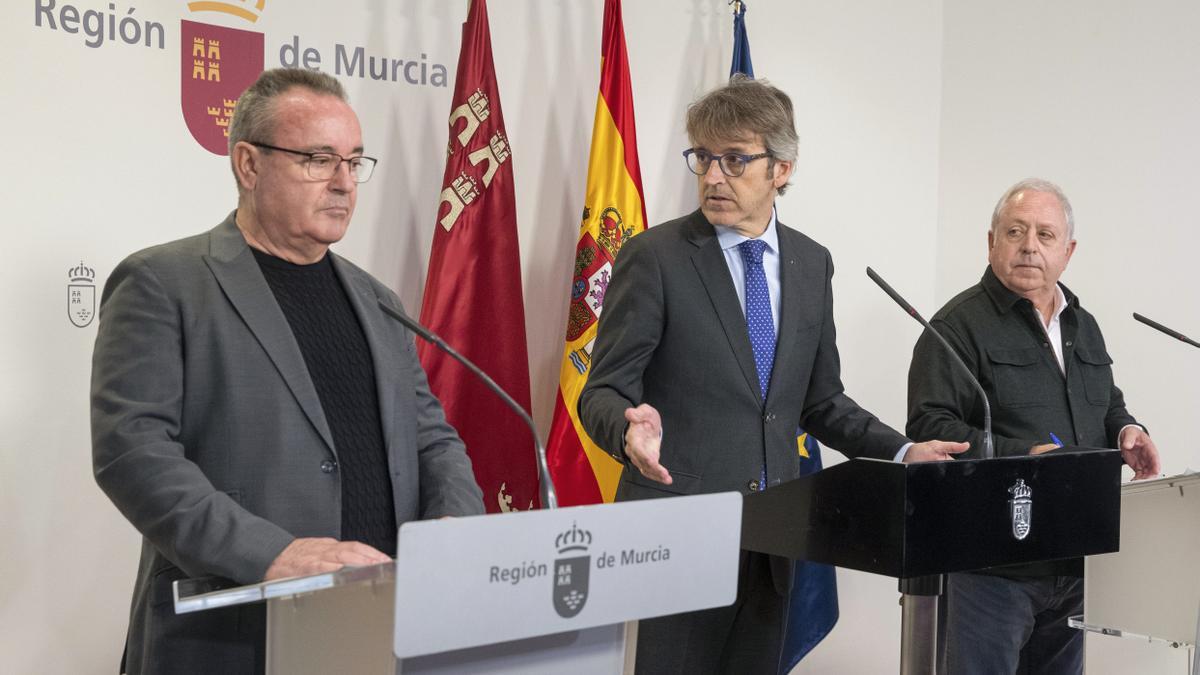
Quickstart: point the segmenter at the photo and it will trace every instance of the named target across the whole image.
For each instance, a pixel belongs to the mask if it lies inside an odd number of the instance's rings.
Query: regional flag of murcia
[[[181,102],[184,119],[191,134],[202,147],[217,155],[227,155],[229,126],[237,98],[257,78],[264,68],[264,35],[259,33],[181,20]]]
[[[465,23],[449,117],[446,162],[420,318],[421,322],[485,371],[528,412],[531,398],[512,156],[504,121],[493,60],[486,0],[472,0]],[[489,514],[538,504],[538,475],[535,459],[535,440],[520,418],[479,381],[465,373],[459,365],[441,351],[421,341],[417,348],[432,391],[441,400],[447,418],[464,441]],[[517,40],[520,36],[506,29],[505,38]]]

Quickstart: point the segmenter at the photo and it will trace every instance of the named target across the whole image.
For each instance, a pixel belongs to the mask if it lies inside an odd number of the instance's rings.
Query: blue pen
[[[1049,435],[1051,441],[1059,447],[1063,447],[1064,445],[1062,441],[1052,432]]]

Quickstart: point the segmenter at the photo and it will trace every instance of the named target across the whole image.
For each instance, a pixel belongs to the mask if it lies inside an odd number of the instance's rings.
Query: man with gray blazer
[[[617,259],[601,316],[589,378],[579,400],[580,419],[596,443],[625,465],[616,491],[618,501],[726,491],[754,492],[799,477],[798,426],[847,455],[914,461],[944,459],[969,447],[964,443],[913,443],[860,407],[843,392],[833,317],[830,254],[823,246],[777,221],[773,207],[776,195],[785,192],[798,149],[790,98],[766,82],[737,76],[689,106],[686,129],[693,146],[683,153],[698,182],[700,210],[629,239]],[[790,561],[742,551],[736,600],[732,606],[641,621],[636,655],[638,673],[775,673],[779,664],[785,606],[791,578]]]
[[[92,417],[94,472],[99,485],[144,537],[122,667],[129,673],[251,673],[263,671],[265,614],[261,605],[176,615],[171,604],[173,580],[212,574],[243,584],[385,562],[395,553],[397,528],[404,521],[483,513],[482,501],[462,442],[447,422],[416,357],[412,335],[380,310],[380,302],[400,310],[399,298],[371,276],[327,249],[346,233],[355,205],[357,184],[369,179],[376,160],[364,156],[360,126],[340,84],[333,77],[308,70],[268,70],[239,98],[230,133],[230,155],[239,195],[237,210],[209,232],[134,253],[115,269],[104,289],[93,364]]]

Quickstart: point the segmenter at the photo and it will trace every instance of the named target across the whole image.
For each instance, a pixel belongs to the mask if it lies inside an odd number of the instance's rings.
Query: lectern
[[[1192,474],[1126,484],[1121,490],[1123,544],[1119,553],[1089,558],[1086,562],[1085,589],[1085,616],[1072,619],[1073,627],[1109,636],[1125,638],[1176,648],[1195,648],[1199,628],[1197,619],[1200,607],[1200,475]],[[1192,672],[1197,672],[1198,664],[1192,663]],[[1200,660],[1200,649],[1192,656]]]
[[[537,673],[611,674],[625,671],[625,626],[633,620],[731,604],[736,595],[742,499],[736,492],[409,523],[400,527],[396,563],[220,590],[191,579],[175,583],[177,613],[251,602],[268,603],[267,673]]]
[[[855,459],[744,498],[742,544],[745,549],[895,577],[904,582],[947,573],[1029,562],[1085,556],[1115,551],[1119,548],[1121,456],[1116,450],[1066,447],[1043,455],[906,464],[870,459]],[[934,632],[912,622],[927,623],[935,614],[937,589],[930,594],[935,600],[923,604],[906,595],[901,670],[905,673],[932,673],[935,651]]]

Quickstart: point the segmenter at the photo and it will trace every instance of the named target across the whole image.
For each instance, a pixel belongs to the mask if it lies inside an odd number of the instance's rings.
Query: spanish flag
[[[548,463],[562,506],[613,501],[621,466],[598,447],[585,432],[577,414],[577,400],[587,380],[598,321],[616,255],[625,241],[646,229],[646,218],[638,158],[630,77],[621,16],[620,0],[605,0],[603,27],[600,82],[591,147],[585,200],[573,271],[564,353],[560,373],[560,385],[548,442]]]

